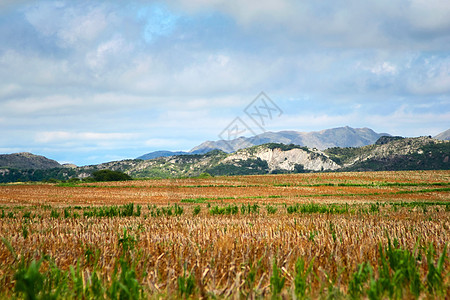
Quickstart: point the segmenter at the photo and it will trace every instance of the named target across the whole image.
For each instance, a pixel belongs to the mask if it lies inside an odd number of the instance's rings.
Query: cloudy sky
[[[385,0],[371,1],[349,0],[254,0],[92,1],[33,1],[1,0],[0,8],[0,153],[31,152],[58,160],[83,165],[134,157],[156,150],[188,150],[206,140],[217,140],[224,129],[237,117],[248,125],[250,121],[244,110],[262,90],[284,112],[265,123],[263,130],[273,131],[286,130],[310,131],[342,126],[369,127],[376,131],[406,136],[434,135],[450,128],[450,7],[447,0]]]

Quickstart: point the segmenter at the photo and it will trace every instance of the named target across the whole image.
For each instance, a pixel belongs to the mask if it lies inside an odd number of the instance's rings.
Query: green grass
[[[322,204],[310,203],[308,204],[297,204],[291,205],[286,207],[288,215],[289,214],[296,213],[318,213],[337,214],[341,214],[348,213],[349,211],[349,205],[347,204],[342,205],[334,204]]]

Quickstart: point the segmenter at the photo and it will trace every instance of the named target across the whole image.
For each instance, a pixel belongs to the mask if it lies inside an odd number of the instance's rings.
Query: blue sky
[[[376,131],[406,136],[434,135],[450,128],[450,7],[447,0],[342,1],[248,0],[99,1],[31,1],[3,0],[0,5],[0,153],[31,152],[58,160],[83,165],[134,157],[156,150],[188,150],[206,140],[217,140],[220,133],[238,116],[246,123],[244,109],[263,90],[284,113],[265,125],[264,130],[272,131],[287,130],[310,131],[342,126],[369,127]]]

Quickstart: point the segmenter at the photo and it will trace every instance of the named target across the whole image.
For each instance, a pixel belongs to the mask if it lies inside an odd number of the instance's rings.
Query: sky
[[[253,0],[83,1],[52,1],[0,0],[0,153],[30,152],[48,157],[63,163],[85,165],[136,157],[157,150],[188,150],[204,141],[223,139],[225,131],[240,125],[242,135],[282,130],[313,131],[343,126],[368,127],[375,131],[405,136],[435,135],[450,128],[450,7],[447,0],[385,0],[371,1],[349,0]]]

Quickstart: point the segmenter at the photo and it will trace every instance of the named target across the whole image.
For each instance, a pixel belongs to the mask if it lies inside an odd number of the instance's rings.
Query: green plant
[[[134,203],[130,203],[122,206],[119,212],[119,216],[124,217],[129,217],[134,215]]]
[[[310,231],[308,238],[308,240],[314,242],[315,237],[317,236],[318,232],[314,230],[315,231]]]
[[[368,293],[369,299],[377,299],[383,296],[387,291],[389,298],[402,298],[403,296],[404,289],[407,288],[413,296],[417,297],[421,294],[422,285],[419,272],[417,268],[417,261],[412,252],[406,249],[402,249],[399,244],[397,239],[394,239],[393,244],[388,237],[388,245],[383,249],[380,243],[379,250],[380,255],[378,271],[378,279],[371,278]]]
[[[119,237],[118,242],[122,247],[122,254],[124,255],[128,253],[135,248],[135,246],[137,243],[137,241],[135,237],[127,233],[127,229],[125,227],[123,230],[123,236],[121,237]]]
[[[72,283],[72,292],[75,296],[76,297],[82,298],[86,291],[85,283],[83,279],[82,271],[81,271],[79,262],[78,261],[75,269],[72,265],[69,267],[71,283]]]
[[[23,295],[25,299],[30,300],[38,299],[39,295],[42,290],[44,286],[44,281],[45,277],[41,274],[39,270],[43,260],[36,261],[34,260],[28,265],[23,258],[14,276],[14,280],[16,281],[15,287],[15,291],[16,295]]]
[[[351,299],[360,299],[364,294],[364,285],[370,277],[373,277],[373,272],[371,267],[367,262],[363,262],[363,263],[358,265],[356,270],[351,276],[350,283],[349,281],[348,293]]]
[[[375,204],[370,204],[370,209],[369,209],[371,213],[378,213],[380,209],[379,207],[379,203],[378,202]]]
[[[266,208],[268,214],[275,214],[277,212],[278,208],[274,206],[270,205],[267,205]]]
[[[57,210],[53,209],[51,211],[50,217],[53,218],[59,218],[60,214]]]
[[[183,214],[184,210],[182,207],[177,204],[174,204],[174,215],[178,216]]]
[[[24,239],[28,239],[27,238],[29,234],[28,228],[25,224],[23,225],[22,226],[22,234]]]
[[[211,215],[224,215],[222,214],[228,215],[233,214],[233,215],[238,213],[239,209],[237,205],[228,205],[224,207],[220,207],[216,205],[212,208],[209,211]]]
[[[245,214],[247,210],[247,206],[243,204],[241,204],[241,209],[240,207],[241,213],[241,214]],[[250,204],[248,204],[248,212],[250,212]]]
[[[135,264],[131,258],[138,240],[133,236],[128,234],[126,228],[123,228],[123,237],[119,237],[118,243],[122,246],[122,253],[119,259],[120,272],[116,266],[113,274],[110,287],[107,292],[108,296],[113,299],[139,299],[144,298],[144,291],[142,286],[139,282],[135,268]]]
[[[108,294],[111,299],[122,299],[126,300],[131,299],[144,299],[144,293],[142,285],[138,281],[136,272],[134,266],[130,264],[129,260],[122,257],[118,260],[121,268],[119,276],[117,268],[112,277],[112,282],[110,287],[108,291]]]
[[[195,206],[193,210],[193,215],[195,216],[199,214],[201,210],[201,207],[199,206]]]
[[[254,203],[251,207],[251,213],[258,214],[259,214],[259,208],[260,208],[258,204],[256,203]]]
[[[240,210],[241,214],[248,214],[252,213],[257,214],[259,213],[259,210],[260,206],[256,203],[252,204],[254,205],[249,204],[245,205],[246,204],[242,204]]]
[[[184,266],[184,272],[183,276],[179,276],[177,280],[178,284],[178,291],[180,295],[181,298],[186,298],[186,299],[194,293],[195,289],[195,280],[191,272],[188,277],[187,275],[186,277],[186,263]]]
[[[335,226],[330,220],[329,224],[330,232],[332,236],[334,242],[336,242],[337,239],[336,234]]]
[[[86,298],[99,299],[104,299],[104,296],[106,292],[106,289],[103,284],[100,278],[95,269],[91,275],[91,279],[90,288],[88,291],[89,296]]]
[[[272,274],[270,278],[270,287],[272,294],[272,298],[275,299],[279,298],[279,296],[281,292],[284,287],[286,278],[282,276],[281,275],[281,271],[277,266],[276,259],[274,259],[273,263]]]
[[[298,300],[299,299],[304,299],[306,295],[306,291],[308,286],[307,280],[309,275],[312,271],[313,265],[315,258],[312,259],[309,265],[305,268],[306,265],[304,259],[299,257],[295,265],[294,289],[295,294]]]
[[[435,252],[433,244],[430,244],[427,250],[426,255],[427,259],[428,271],[426,278],[426,286],[430,294],[435,295],[443,295],[443,281],[444,263],[446,258],[447,250],[447,245],[444,246],[444,249],[435,265],[434,258]]]
[[[253,292],[256,279],[256,276],[257,270],[255,266],[251,266],[247,274],[246,273],[245,285],[248,290],[248,293],[246,293],[247,299],[250,298]],[[259,260],[259,264],[261,263]]]
[[[54,262],[50,258],[46,258],[49,264],[49,267],[48,271],[44,273],[45,278],[44,283],[44,289],[43,294],[41,298],[44,299],[55,299],[64,298],[65,295],[68,295],[68,273],[58,268]]]

